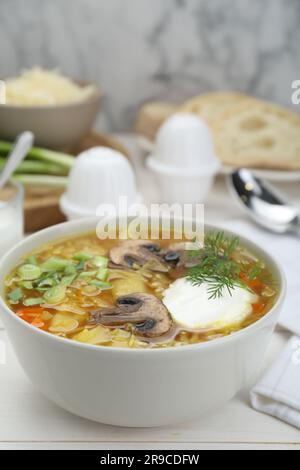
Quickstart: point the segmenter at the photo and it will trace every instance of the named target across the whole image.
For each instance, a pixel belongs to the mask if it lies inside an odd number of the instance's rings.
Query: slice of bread
[[[200,95],[188,101],[181,106],[180,111],[193,113],[205,120],[212,127],[221,117],[225,113],[243,103],[252,99],[251,97],[237,92],[217,92]]]
[[[282,107],[250,97],[241,93],[231,92],[219,92],[201,95],[179,106],[161,102],[151,102],[144,105],[140,110],[134,130],[153,141],[158,130],[165,120],[176,112],[190,112],[195,114],[206,121],[211,128],[213,133],[217,154],[223,164],[238,167],[245,166],[251,168],[261,168],[277,170],[300,170],[300,115]]]
[[[142,106],[138,114],[135,124],[134,128],[135,132],[144,136],[150,139],[150,140],[154,140],[157,133],[159,129],[166,119],[172,115],[176,112],[178,107],[174,105],[168,103],[160,102],[149,102]]]
[[[300,170],[300,115],[282,107],[258,100],[252,100],[243,103],[223,114],[218,122],[214,124],[213,129],[217,155],[223,163],[231,166],[285,170]]]
[[[206,121],[209,125],[213,125],[223,113],[247,99],[252,99],[240,93],[232,92],[214,92],[198,96],[186,102],[180,106],[164,102],[149,102],[143,105],[138,114],[134,127],[134,131],[154,141],[157,132],[166,119],[177,112],[189,112],[197,115]]]

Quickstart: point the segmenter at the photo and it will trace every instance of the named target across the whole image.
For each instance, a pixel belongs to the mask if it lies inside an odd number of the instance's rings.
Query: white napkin
[[[255,386],[250,395],[252,406],[259,411],[276,417],[300,429],[300,341],[299,337],[293,336],[289,342],[281,355],[261,381]]]
[[[254,388],[251,392],[251,403],[256,410],[276,417],[300,429],[300,314],[298,310],[300,303],[299,263],[300,245],[300,238],[290,235],[274,235],[255,226],[246,219],[239,219],[222,225],[227,228],[248,237],[271,253],[283,267],[288,281],[288,296],[278,324],[292,333],[291,338],[282,354],[263,378]]]

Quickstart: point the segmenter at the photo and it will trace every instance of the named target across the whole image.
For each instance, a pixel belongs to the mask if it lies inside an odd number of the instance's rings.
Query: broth
[[[226,239],[222,234],[212,235],[205,242],[205,247],[193,252],[182,249],[184,245],[173,240],[147,241],[99,241],[95,234],[86,234],[57,242],[37,250],[21,262],[5,281],[6,289],[6,300],[9,306],[20,318],[34,326],[55,335],[84,343],[109,347],[142,348],[166,348],[204,342],[231,334],[253,324],[265,315],[273,306],[278,294],[278,290],[271,271],[265,262],[239,245],[237,241]],[[183,287],[184,295],[192,286],[199,306],[201,286],[208,286],[209,297],[202,300],[203,308],[215,305],[220,309],[225,295],[229,306],[238,288],[252,298],[249,313],[238,321],[221,325],[219,320],[207,327],[192,327],[176,322],[175,316],[166,307],[168,296],[179,311],[176,295],[176,285]],[[234,306],[228,308],[227,317],[232,314]],[[191,310],[191,320],[196,321]]]

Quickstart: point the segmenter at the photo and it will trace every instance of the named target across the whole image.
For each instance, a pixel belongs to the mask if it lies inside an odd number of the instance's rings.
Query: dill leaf
[[[209,286],[208,289],[209,299],[214,299],[221,298],[226,289],[231,296],[233,290],[238,287],[249,289],[246,283],[241,280],[241,273],[247,271],[243,268],[242,264],[234,259],[233,255],[239,247],[240,243],[239,237],[227,238],[223,232],[211,232],[205,235],[204,247],[198,251],[193,252],[193,256],[198,257],[202,260],[195,266],[189,269],[186,275],[187,279],[195,286],[199,286],[206,282]],[[252,280],[259,276],[260,272],[260,267],[255,264],[246,275],[248,279]]]

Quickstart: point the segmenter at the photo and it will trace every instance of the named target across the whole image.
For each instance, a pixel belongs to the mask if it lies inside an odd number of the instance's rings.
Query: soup
[[[82,343],[110,347],[137,348],[156,348],[175,347],[204,342],[229,335],[250,325],[262,318],[273,307],[278,295],[278,289],[270,269],[264,261],[243,247],[237,238],[227,238],[223,233],[211,232],[206,235],[202,246],[195,246],[183,241],[169,240],[110,240],[100,241],[95,234],[87,234],[59,241],[43,247],[26,257],[5,280],[7,304],[21,319],[37,328],[58,336]]]

